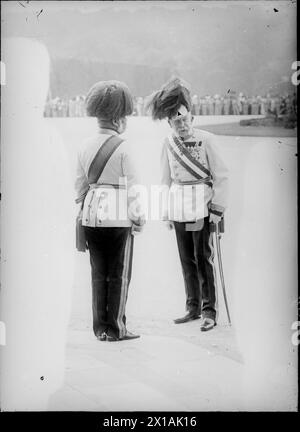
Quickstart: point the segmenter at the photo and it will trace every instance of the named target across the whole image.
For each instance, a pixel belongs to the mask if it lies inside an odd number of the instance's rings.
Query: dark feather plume
[[[176,115],[181,105],[184,105],[190,112],[192,104],[189,86],[186,82],[179,78],[173,78],[161,87],[161,89],[155,92],[149,97],[146,105],[154,121],[155,120],[161,120],[165,118],[171,118]]]

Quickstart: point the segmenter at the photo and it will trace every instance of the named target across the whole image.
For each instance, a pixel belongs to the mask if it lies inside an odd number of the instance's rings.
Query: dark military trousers
[[[201,231],[185,231],[185,223],[179,222],[174,222],[179,253],[185,286],[186,298],[186,309],[190,312],[198,314],[216,320],[217,318],[217,289],[216,274],[213,260],[214,258],[213,235],[209,230],[209,217],[204,218],[204,225]]]
[[[129,284],[131,279],[133,248],[133,237],[131,233],[131,228],[116,227],[98,228],[85,227],[85,231],[90,254],[92,291],[93,330],[96,336],[100,334],[104,331],[109,335],[121,338],[126,334],[126,319],[125,310]]]

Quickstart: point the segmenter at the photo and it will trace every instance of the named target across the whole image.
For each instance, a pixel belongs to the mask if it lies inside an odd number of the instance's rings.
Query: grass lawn
[[[238,123],[226,123],[224,124],[216,124],[196,126],[194,127],[211,132],[217,135],[234,136],[243,136],[274,137],[297,137],[297,128],[293,129],[286,129],[281,127],[263,126],[242,126]]]

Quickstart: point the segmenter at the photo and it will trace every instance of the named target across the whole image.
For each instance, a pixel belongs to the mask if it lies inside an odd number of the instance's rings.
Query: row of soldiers
[[[199,97],[195,94],[192,98],[192,115],[266,115],[270,113],[277,116],[284,114],[288,114],[291,111],[296,112],[296,94],[286,94],[282,96],[278,95],[272,95],[268,94],[264,96],[257,95],[249,97],[241,93],[238,96],[234,95],[226,95],[222,96],[218,95],[213,96],[207,95],[203,97]],[[136,115],[148,115],[145,109],[146,99],[140,97],[136,99],[136,105],[135,107]]]
[[[292,112],[296,113],[296,94],[287,94],[283,96],[277,95],[274,96],[269,94],[260,97],[260,95],[249,97],[241,93],[238,96],[234,95],[229,95],[219,96],[221,95],[199,97],[195,94],[192,98],[192,115],[266,115],[270,113],[276,116],[288,114]],[[80,95],[67,100],[62,99],[58,97],[47,101],[45,108],[45,117],[82,117],[86,116],[85,100],[85,96]],[[144,116],[148,115],[146,108],[147,98],[139,97],[134,97],[134,107],[133,116]]]
[[[47,117],[86,117],[85,96],[79,95],[68,100],[57,97],[48,100],[45,105],[44,116]]]

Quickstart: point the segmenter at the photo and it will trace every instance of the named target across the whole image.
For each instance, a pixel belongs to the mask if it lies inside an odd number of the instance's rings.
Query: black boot
[[[184,317],[183,317],[175,319],[174,322],[176,324],[185,323],[189,321],[195,320],[200,318],[199,314],[196,312],[189,311]]]

